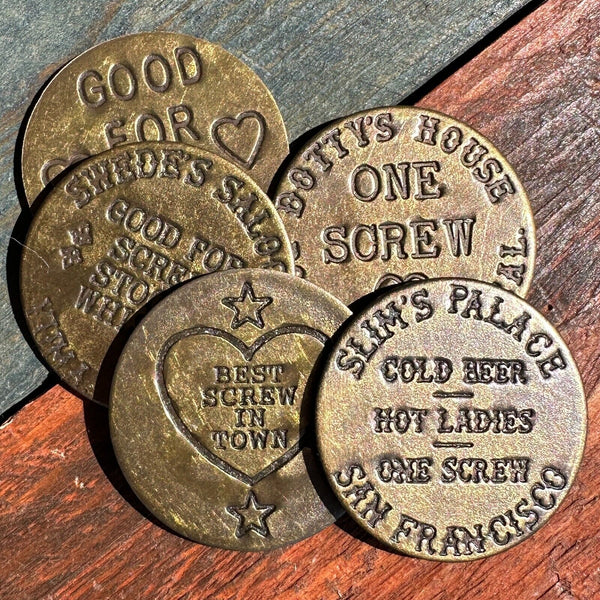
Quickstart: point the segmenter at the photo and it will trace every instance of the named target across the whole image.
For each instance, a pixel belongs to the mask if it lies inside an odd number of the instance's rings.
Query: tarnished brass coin
[[[272,95],[257,75],[242,62],[219,46],[187,35],[162,32],[128,35],[102,43],[88,50],[67,64],[52,80],[39,98],[26,127],[22,152],[22,176],[26,196],[31,204],[47,183],[68,165],[127,142],[169,140],[198,145],[232,161],[249,174],[265,190],[288,151],[287,136],[281,115]]]
[[[229,162],[207,151],[174,142],[153,142],[116,148],[87,160],[63,175],[36,212],[23,250],[20,281],[23,310],[33,337],[43,357],[67,384],[88,398],[93,398],[99,368],[111,343],[124,323],[155,294],[195,275],[234,268],[253,267],[290,271],[293,267],[290,245],[281,221],[269,199],[246,174]]]
[[[325,470],[340,501],[354,519],[388,547],[420,558],[460,562],[488,556],[514,546],[542,526],[564,499],[575,478],[584,447],[586,428],[586,406],[581,380],[571,354],[551,324],[522,299],[495,286],[465,279],[440,279],[389,290],[348,322],[328,358],[317,401],[317,427],[318,445]]]
[[[351,313],[343,304],[316,286],[290,275],[253,269],[233,271],[198,278],[169,293],[140,323],[129,339],[120,358],[113,381],[110,404],[111,437],[120,466],[136,494],[157,518],[182,535],[206,544],[238,550],[266,550],[294,542],[315,533],[335,520],[317,490],[322,485],[308,438],[313,426],[313,388],[308,379],[325,342]],[[323,478],[322,490],[331,493]]]
[[[527,196],[513,169],[491,142],[466,125],[452,118],[430,110],[410,107],[388,107],[357,113],[328,125],[301,148],[282,173],[276,191],[275,202],[294,246],[297,272],[349,303],[373,290],[387,285],[432,277],[467,277],[496,283],[524,297],[532,278],[535,252],[534,224]]]

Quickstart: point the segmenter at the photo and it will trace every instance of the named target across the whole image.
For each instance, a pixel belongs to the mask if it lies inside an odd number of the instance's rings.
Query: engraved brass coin
[[[88,398],[93,398],[99,369],[108,349],[122,325],[155,294],[193,276],[232,268],[255,267],[288,271],[294,268],[290,245],[281,221],[269,199],[245,173],[219,156],[192,146],[171,142],[153,142],[116,148],[85,161],[62,176],[36,212],[23,249],[20,280],[23,311],[34,340],[44,358],[66,383]]]
[[[391,289],[346,323],[328,357],[317,401],[318,448],[330,483],[349,514],[387,547],[413,556],[444,561],[464,561],[492,555],[523,541],[547,521],[565,497],[574,480],[583,452],[586,430],[586,403],[578,370],[567,347],[547,320],[521,298],[492,285],[464,279],[439,279]]]
[[[313,426],[313,388],[308,379],[324,344],[351,313],[342,303],[314,285],[287,274],[253,269],[230,271],[196,279],[172,291],[144,318],[130,337],[119,360],[112,385],[109,414],[112,440],[119,463],[133,490],[156,517],[178,533],[205,544],[239,550],[267,550],[303,539],[333,522],[334,517],[317,490],[332,495],[316,464],[308,439]]]
[[[51,81],[40,97],[27,124],[22,151],[22,178],[27,198],[31,204],[47,183],[68,166],[84,158],[126,143],[169,140],[198,145],[234,162],[266,190],[277,168],[288,152],[287,136],[281,115],[272,95],[257,75],[242,62],[219,46],[187,35],[156,32],[127,35],[97,45],[69,62]]]
[[[496,283],[524,297],[532,279],[535,251],[534,223],[527,195],[512,168],[491,142],[468,126],[448,116],[426,109],[407,107],[388,107],[361,112],[329,124],[302,147],[283,171],[277,185],[275,203],[281,215],[295,250],[296,272],[349,303],[379,287],[425,277],[466,277]]]

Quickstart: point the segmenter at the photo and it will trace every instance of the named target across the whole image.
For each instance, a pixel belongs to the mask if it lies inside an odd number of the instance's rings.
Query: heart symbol
[[[66,159],[62,158],[56,158],[48,161],[40,168],[40,178],[44,186],[45,186],[53,179],[64,170],[74,164],[90,157],[89,154],[81,152],[76,152]],[[51,171],[55,170],[55,166],[59,168],[57,172],[51,175]]]
[[[214,143],[233,161],[246,169],[251,169],[253,166],[263,141],[266,127],[265,119],[259,112],[253,111],[246,111],[239,114],[235,117],[223,117],[213,122],[211,128],[211,137]],[[251,122],[255,122],[258,126],[257,134],[253,145],[249,154],[245,158],[226,144],[223,140],[220,133],[226,126],[232,126],[239,132],[244,121]]]
[[[222,329],[203,326],[197,326],[176,333],[166,340],[157,355],[155,375],[155,381],[160,399],[167,414],[174,426],[203,457],[221,470],[249,486],[255,484],[290,461],[300,451],[301,433],[297,442],[264,468],[252,476],[234,466],[213,452],[194,435],[183,421],[175,407],[174,402],[167,388],[164,371],[168,354],[177,343],[187,338],[205,335],[224,340],[236,349],[246,361],[250,361],[258,351],[270,341],[281,336],[293,334],[305,335],[317,339],[323,346],[328,339],[326,335],[320,331],[304,325],[285,325],[260,335],[250,346],[232,334]]]
[[[414,282],[426,280],[427,276],[419,272],[411,273],[403,277],[394,273],[386,273],[379,278],[373,289],[376,290],[389,286],[401,284],[406,284]]]

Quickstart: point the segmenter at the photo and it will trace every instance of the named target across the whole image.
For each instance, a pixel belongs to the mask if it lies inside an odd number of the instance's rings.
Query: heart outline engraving
[[[158,353],[155,365],[155,382],[159,396],[168,417],[173,425],[186,439],[205,459],[224,472],[245,484],[252,486],[286,464],[299,453],[303,435],[302,431],[297,442],[278,458],[253,476],[248,475],[230,464],[211,451],[191,433],[174,408],[172,399],[167,389],[164,377],[164,363],[169,352],[175,344],[186,338],[198,335],[207,335],[222,339],[230,343],[242,356],[247,361],[251,360],[258,350],[274,338],[294,333],[311,336],[316,339],[324,345],[329,339],[325,334],[318,330],[304,325],[283,325],[260,336],[249,346],[232,334],[222,329],[205,326],[197,326],[175,333],[164,342]]]
[[[64,158],[55,158],[44,163],[40,169],[40,179],[44,187],[61,174],[65,170],[69,167],[90,157],[90,154],[85,152],[76,152],[64,160]],[[62,167],[59,172],[51,177],[49,175],[50,170],[54,167]]]
[[[256,158],[264,140],[264,136],[266,127],[266,122],[262,114],[256,111],[245,111],[234,117],[222,117],[213,122],[211,126],[210,134],[213,141],[219,148],[223,152],[234,162],[244,168],[250,170],[254,165]],[[257,137],[250,153],[246,160],[227,146],[223,141],[219,133],[219,128],[228,124],[233,125],[237,130],[242,122],[247,119],[254,119],[258,124],[259,128]]]

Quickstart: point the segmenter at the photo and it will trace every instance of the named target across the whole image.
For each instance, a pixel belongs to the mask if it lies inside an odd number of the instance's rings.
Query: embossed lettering
[[[109,95],[120,101],[128,101],[134,97],[138,88],[139,79],[152,91],[156,93],[165,93],[171,86],[173,69],[169,60],[159,53],[150,53],[142,59],[141,64],[133,66],[120,63],[111,63],[108,69],[105,85],[103,75],[98,70],[88,70],[83,72],[78,76],[76,87],[78,97],[83,104],[92,109],[102,106],[106,101]],[[176,47],[173,52],[174,63],[181,85],[188,86],[198,82],[202,73],[201,59],[195,48],[185,47]]]
[[[412,197],[416,200],[436,199],[442,197],[442,184],[435,179],[434,174],[441,171],[441,165],[437,160],[428,162],[415,162],[387,163],[378,168],[365,163],[357,166],[350,175],[349,182],[350,191],[355,198],[363,202],[371,202],[381,194],[383,180],[383,191],[385,200],[394,202],[398,197],[398,192],[403,200]]]
[[[396,258],[402,260],[409,258],[419,260],[436,258],[442,254],[450,254],[456,258],[471,255],[473,231],[475,220],[468,217],[459,217],[452,219],[409,221],[405,224],[387,221],[379,224],[357,224],[351,227],[344,225],[333,225],[323,228],[320,238],[324,245],[321,255],[324,264],[340,264],[353,259],[363,262],[370,262],[376,260],[388,261]],[[445,229],[445,236],[441,235],[440,229]],[[289,212],[295,210],[290,207]]]

